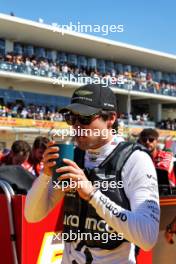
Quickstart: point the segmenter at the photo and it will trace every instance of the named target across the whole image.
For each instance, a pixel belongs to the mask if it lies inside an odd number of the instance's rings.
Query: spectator
[[[0,165],[21,165],[25,167],[24,163],[28,160],[31,150],[31,148],[29,144],[25,141],[21,140],[18,140],[14,142],[9,153],[4,155],[0,158]]]
[[[155,167],[157,170],[158,174],[162,172],[163,170],[167,172],[168,174],[168,178],[171,185],[172,186],[176,186],[176,178],[174,172],[174,158],[172,153],[161,150],[158,149],[158,143],[159,133],[154,129],[149,128],[147,129],[142,130],[139,136],[139,142],[145,146],[149,151],[152,157]]]
[[[49,139],[45,137],[41,136],[38,136],[35,140],[32,147],[32,151],[30,156],[28,160],[28,164],[26,164],[26,168],[32,173],[37,176],[39,176],[40,173],[43,168],[43,156],[45,149],[46,151],[47,144],[49,141]]]

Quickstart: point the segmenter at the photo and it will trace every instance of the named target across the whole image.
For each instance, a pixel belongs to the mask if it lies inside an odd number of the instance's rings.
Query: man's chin
[[[95,143],[91,142],[90,141],[88,137],[86,136],[82,136],[80,137],[76,137],[75,140],[79,148],[83,150],[86,150],[94,147]]]
[[[148,148],[148,149],[151,154],[155,151],[154,150],[153,148]]]

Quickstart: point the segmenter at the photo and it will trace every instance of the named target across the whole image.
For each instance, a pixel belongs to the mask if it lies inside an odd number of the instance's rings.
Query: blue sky
[[[45,0],[0,0],[0,12],[8,14],[12,12],[18,17],[25,18],[37,21],[38,18],[42,18],[46,24],[50,24],[54,22],[58,24],[69,24],[71,21],[74,25],[80,22],[80,24],[96,25],[94,24],[103,25],[105,24],[110,25],[123,25],[124,31],[120,33],[116,32],[108,34],[106,37],[107,38],[123,42],[174,54],[176,54],[176,0],[150,0],[146,1],[138,0],[89,0],[85,1],[81,0],[66,1],[54,0],[49,1]],[[102,32],[93,34],[95,34],[102,37]]]

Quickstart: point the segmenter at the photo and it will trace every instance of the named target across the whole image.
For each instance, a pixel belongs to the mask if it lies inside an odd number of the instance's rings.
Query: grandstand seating
[[[90,82],[90,77],[92,80],[99,78],[101,82],[105,82],[114,87],[129,90],[135,90],[140,92],[144,92],[172,96],[176,96],[176,74],[172,73],[162,72],[156,69],[149,69],[145,67],[138,67],[134,65],[125,65],[117,62],[101,59],[92,58],[87,56],[74,54],[46,49],[42,47],[36,47],[32,45],[18,43],[14,43],[14,48],[13,52],[5,54],[5,41],[0,38],[0,70],[33,75],[36,76],[63,79],[70,81],[87,83]]]

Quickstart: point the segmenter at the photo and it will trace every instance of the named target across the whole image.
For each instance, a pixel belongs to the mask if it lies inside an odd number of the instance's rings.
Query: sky
[[[89,34],[93,34],[97,36],[103,37],[114,40],[147,48],[174,54],[176,54],[176,0],[150,0],[146,1],[140,0],[86,0],[88,1],[78,0],[69,1],[63,0],[13,0],[0,0],[0,13],[10,14],[10,12],[13,12],[15,16],[36,21],[40,18],[47,24],[55,23],[59,25],[70,25],[70,23],[77,25],[91,25],[92,29],[96,29],[94,25],[99,25],[99,32],[89,32]],[[110,25],[115,25],[117,30],[119,25],[122,25],[122,32],[111,32]],[[105,26],[103,33],[102,29],[103,25],[107,25],[105,33]]]

